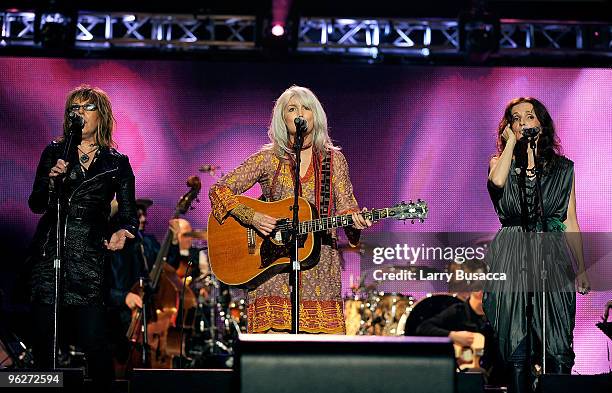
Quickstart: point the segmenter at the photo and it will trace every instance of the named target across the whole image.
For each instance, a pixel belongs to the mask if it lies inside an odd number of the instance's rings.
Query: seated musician
[[[142,298],[130,291],[139,278],[148,276],[149,271],[155,261],[160,245],[154,235],[145,232],[147,221],[147,210],[154,203],[149,199],[136,199],[136,210],[138,221],[138,230],[135,239],[128,241],[123,249],[113,254],[111,258],[108,288],[108,304],[111,338],[116,375],[122,377],[125,371],[122,365],[126,363],[129,352],[129,346],[126,335],[131,319],[131,309],[142,306]],[[115,221],[115,216],[117,204],[114,200],[111,204],[111,224]]]
[[[484,313],[482,302],[483,296],[482,283],[474,282],[466,284],[458,293],[471,289],[468,298],[463,302],[454,304],[433,317],[422,322],[416,329],[417,334],[423,336],[438,336],[449,337],[456,346],[467,348],[472,347],[477,339],[478,333],[484,336],[484,353],[480,360],[479,371],[483,371],[488,383],[493,384],[499,382],[499,374],[502,370],[499,366],[499,359],[494,332]],[[486,265],[479,261],[470,261],[463,263],[461,269],[467,272],[486,272]]]
[[[136,199],[137,216],[139,225],[136,239],[127,243],[123,250],[114,254],[111,264],[112,273],[111,277],[110,294],[110,304],[116,307],[123,308],[120,306],[125,305],[131,309],[142,306],[142,301],[139,296],[130,292],[130,290],[137,281],[139,277],[147,276],[156,259],[160,247],[159,243],[154,235],[149,233],[145,232],[147,223],[147,210],[154,202],[149,199]],[[114,209],[114,204],[111,204],[111,216],[113,215]],[[129,313],[122,313],[127,315],[127,323],[129,323]]]
[[[113,254],[110,266],[111,270],[109,285],[109,309],[110,313],[113,349],[115,360],[122,364],[126,362],[129,348],[128,342],[125,335],[131,322],[132,310],[143,307],[143,301],[140,295],[132,291],[140,277],[148,277],[161,247],[154,234],[146,232],[148,208],[154,203],[149,199],[137,199],[136,204],[139,226],[136,238],[128,242],[123,250]],[[179,242],[182,231],[192,230],[187,220],[171,220],[170,227],[174,234],[174,244],[170,246],[166,262],[171,266],[179,265],[179,258],[182,248],[189,249],[190,243],[186,243],[189,239]],[[116,367],[116,372],[120,375],[124,372],[121,367]],[[111,216],[114,210],[111,204]],[[170,320],[168,318],[164,323],[168,324]],[[179,243],[183,246],[179,248]]]

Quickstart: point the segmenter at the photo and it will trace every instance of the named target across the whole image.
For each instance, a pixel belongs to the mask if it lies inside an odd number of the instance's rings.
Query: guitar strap
[[[331,210],[332,198],[331,189],[332,191],[332,158],[333,152],[331,149],[319,165],[320,159],[316,156],[312,157],[315,161],[315,173],[316,177],[315,182],[315,186],[318,191],[315,197],[320,217],[328,217]],[[274,197],[278,181],[278,177],[282,167],[282,162],[280,159],[274,173],[270,188],[270,197]],[[266,198],[262,195],[259,199],[265,200],[270,198]]]
[[[320,217],[328,217],[331,209],[331,205],[332,199],[331,194],[332,186],[331,182],[332,172],[332,156],[333,152],[331,149],[325,156],[322,161],[320,170],[321,174],[319,177],[320,181],[319,204],[319,213]]]

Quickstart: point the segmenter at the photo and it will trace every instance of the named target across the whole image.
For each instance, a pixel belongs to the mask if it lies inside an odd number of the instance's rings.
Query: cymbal
[[[194,230],[192,231],[188,231],[183,233],[182,235],[188,237],[190,237],[196,239],[207,240],[208,236],[207,235],[207,230]]]

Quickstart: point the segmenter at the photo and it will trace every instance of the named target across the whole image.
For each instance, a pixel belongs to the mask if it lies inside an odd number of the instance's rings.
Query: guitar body
[[[274,275],[283,272],[289,272],[291,268],[291,244],[286,233],[276,232],[266,237],[251,227],[244,226],[230,214],[222,225],[210,214],[208,221],[208,255],[212,271],[219,280],[229,285],[253,289]],[[237,196],[239,202],[251,207],[256,211],[280,219],[292,220],[293,214],[291,208],[293,204],[293,198],[288,198],[274,202],[266,202],[243,196]],[[298,254],[302,270],[310,269],[318,263],[321,245],[321,233],[316,232],[300,235]],[[302,222],[318,218],[318,214],[315,206],[305,199],[299,197],[299,221]]]
[[[485,339],[484,335],[480,333],[474,333],[474,341],[470,347],[463,347],[457,344],[453,344],[455,351],[455,356],[457,363],[458,368],[462,370],[467,369],[480,368],[480,360],[484,353]]]

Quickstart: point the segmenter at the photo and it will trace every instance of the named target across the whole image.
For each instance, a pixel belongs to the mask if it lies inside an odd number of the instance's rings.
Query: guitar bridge
[[[255,239],[256,235],[255,230],[251,228],[247,228],[247,239],[248,253],[252,255],[255,255],[256,243]]]

